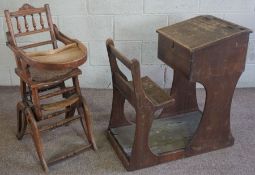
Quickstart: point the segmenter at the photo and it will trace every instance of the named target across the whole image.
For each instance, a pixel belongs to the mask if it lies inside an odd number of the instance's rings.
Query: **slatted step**
[[[52,103],[47,104],[43,104],[41,105],[41,109],[45,111],[50,111],[59,110],[71,105],[77,102],[78,102],[79,98],[79,96],[78,95],[74,95],[72,96],[67,99],[60,101]]]
[[[87,150],[91,148],[92,146],[93,145],[90,144],[86,145],[82,147],[68,153],[64,155],[54,157],[47,161],[48,166],[50,166],[64,159],[72,157],[80,153],[82,153],[82,152]]]
[[[73,109],[69,108],[64,108],[66,109],[62,110],[51,113],[44,115],[43,118],[44,120],[53,118],[54,117],[58,116],[65,113],[69,112]]]
[[[73,92],[75,88],[73,87],[66,87],[68,88],[64,88],[51,93],[43,95],[40,96],[40,99],[44,99],[59,95],[63,94],[67,92]]]
[[[50,125],[44,126],[39,129],[40,132],[42,132],[50,130],[63,126],[76,120],[81,118],[81,116],[79,115],[78,115],[65,119],[62,120],[57,122]]]

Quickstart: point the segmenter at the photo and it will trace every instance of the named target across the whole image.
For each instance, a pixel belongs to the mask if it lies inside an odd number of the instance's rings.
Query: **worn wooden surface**
[[[146,96],[155,107],[159,106],[159,107],[170,103],[174,101],[174,99],[172,98],[162,89],[154,82],[147,76],[141,78],[141,81],[144,92]],[[133,86],[133,81],[129,81],[129,85],[132,90]]]
[[[201,112],[193,112],[177,115],[176,117],[170,118],[157,119],[153,121],[151,129],[149,135],[149,146],[152,152],[157,155],[160,155],[164,153],[174,151],[180,149],[185,149],[186,145],[191,141],[193,135],[197,128],[201,118]],[[135,124],[132,125],[115,128],[110,129],[110,130],[114,137],[121,146],[128,157],[132,156],[131,155],[132,147],[134,142],[135,128]]]
[[[215,17],[207,15],[208,16],[201,16],[190,19],[183,22],[178,23],[171,26],[165,27],[156,31],[167,38],[188,49],[191,51],[205,47],[207,47],[220,41],[226,38],[232,37],[240,34],[249,32],[250,30],[246,28]]]
[[[140,65],[137,59],[130,60],[122,54],[115,48],[112,40],[108,39],[106,43],[112,74],[113,90],[112,111],[107,133],[108,133],[108,137],[114,149],[123,163],[127,170],[133,170],[153,165],[161,160],[151,151],[149,144],[149,135],[155,112],[174,102],[175,101],[148,77],[141,78],[140,73]],[[131,139],[133,144],[129,146],[128,155],[122,150],[126,149],[124,145],[118,144],[116,140],[116,135],[112,132],[114,128],[123,128],[129,127],[134,128],[128,131],[130,137],[122,139],[125,142]],[[124,116],[124,103],[126,99],[134,108],[136,113],[136,127],[128,126],[132,123]],[[127,78],[119,68],[117,61],[119,61],[130,70],[133,79],[129,82]],[[182,153],[177,152],[176,157],[182,156]]]
[[[175,104],[167,107],[162,112],[161,117],[175,117],[175,115],[187,112],[198,111],[197,104],[195,86],[197,82],[203,85],[206,91],[206,96],[205,105],[201,120],[198,127],[193,136],[191,141],[186,146],[184,156],[190,156],[219,149],[233,145],[234,139],[231,133],[230,124],[230,114],[232,98],[238,80],[245,68],[245,62],[249,38],[250,30],[246,28],[217,18],[212,16],[199,16],[189,20],[157,30],[159,34],[158,51],[158,58],[174,69],[174,78],[170,94],[175,100]]]
[[[116,49],[112,40],[107,40],[107,48],[112,72],[113,90],[113,98],[111,118],[108,129],[108,137],[115,151],[127,170],[136,170],[165,162],[182,158],[226,147],[232,145],[234,141],[230,128],[230,110],[232,98],[236,84],[240,76],[244,69],[250,30],[235,24],[210,16],[199,16],[192,19],[157,30],[159,34],[158,47],[158,58],[174,69],[174,77],[169,99],[165,94],[161,99],[161,91],[156,88],[151,88],[150,86],[158,87],[148,82],[146,78],[140,78],[139,62],[135,59],[129,60]],[[200,112],[198,108],[196,96],[196,82],[202,83],[206,90],[206,99],[204,111]],[[136,112],[136,118],[134,124],[126,118],[124,114],[124,103],[126,99],[134,108]],[[119,68],[117,63],[117,59],[125,65],[131,72],[132,80],[128,82],[127,78]],[[159,109],[164,109],[157,120],[154,119],[154,112]],[[161,100],[165,102],[172,98],[171,102],[164,104]],[[158,108],[156,104],[160,104]]]

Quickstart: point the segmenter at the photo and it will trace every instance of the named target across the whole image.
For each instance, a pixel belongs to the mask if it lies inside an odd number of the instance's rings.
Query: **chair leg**
[[[26,108],[26,114],[27,120],[31,128],[31,133],[34,143],[39,159],[42,167],[44,171],[48,172],[48,168],[47,163],[44,157],[43,151],[43,147],[42,143],[41,138],[38,127],[37,128],[37,124],[35,120],[32,112],[30,108]]]
[[[97,150],[96,142],[95,141],[93,132],[91,116],[90,112],[87,106],[87,104],[84,98],[82,98],[81,101],[81,102],[77,109],[79,114],[84,120],[81,119],[82,126],[86,135],[88,139],[88,140],[93,147],[94,150]],[[81,98],[82,96],[81,91],[80,89],[78,77],[76,76],[72,78],[73,84],[75,86],[76,92]],[[85,127],[86,125],[86,129]]]
[[[70,110],[66,112],[65,115],[65,119],[69,118],[74,116],[75,112],[76,107],[75,109],[75,107],[71,105],[71,106],[65,108],[68,110]],[[65,125],[65,126],[69,126],[69,123]]]
[[[42,113],[40,108],[40,104],[39,93],[37,88],[32,88],[32,101],[34,106],[34,110],[36,115],[36,117],[39,121],[42,117]]]
[[[125,99],[122,95],[116,88],[113,88],[113,93],[112,108],[110,120],[108,128],[112,128],[128,125],[132,124],[127,120],[127,118],[125,117],[124,110]]]
[[[24,101],[27,99],[26,88],[27,90],[26,85],[26,84],[21,78],[20,80],[20,92],[22,100]]]
[[[83,118],[81,118],[81,123],[85,133],[88,139],[88,140],[93,147],[94,150],[98,150],[97,149],[96,143],[94,137],[92,124],[91,115],[86,103],[85,99],[83,98],[81,105],[79,105],[78,110],[79,115]]]
[[[17,105],[17,131],[16,138],[17,136],[18,140],[21,140],[23,137],[25,133],[27,127],[27,123],[26,118],[24,113],[25,107],[23,103],[24,102],[19,102]]]
[[[136,169],[153,165],[154,163],[158,161],[158,157],[151,152],[148,142],[149,142],[149,135],[153,119],[153,113],[154,112],[149,109],[141,109],[137,111],[136,118],[136,129],[135,134],[134,143],[130,159],[130,169]]]

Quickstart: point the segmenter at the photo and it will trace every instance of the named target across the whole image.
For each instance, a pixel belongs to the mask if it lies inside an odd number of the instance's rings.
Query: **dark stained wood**
[[[172,118],[166,118],[158,119],[154,120],[149,134],[149,144],[151,151],[155,154],[159,155],[163,154],[167,152],[174,151],[180,149],[185,149],[186,145],[191,141],[193,135],[197,128],[200,121],[202,115],[201,112],[193,112],[189,113],[181,114],[179,116]],[[123,150],[128,157],[132,156],[131,155],[132,147],[134,142],[135,128],[135,124],[116,128],[111,128],[110,131],[114,136],[118,143],[122,146]]]
[[[218,18],[208,15],[200,16],[175,24],[170,27],[166,27],[162,28],[157,31],[159,33],[168,39],[168,40],[173,41],[183,47],[193,52],[198,49],[203,49],[204,47],[208,47],[219,42],[224,39],[233,37],[237,35],[243,34],[252,31],[246,28]]]
[[[185,147],[185,157],[215,150],[233,145],[234,141],[230,128],[230,113],[232,98],[238,80],[245,68],[245,62],[250,30],[246,28],[217,18],[212,16],[199,16],[180,23],[157,30],[159,34],[158,49],[158,58],[174,69],[174,78],[170,94],[175,100],[175,104],[167,107],[162,112],[161,117],[172,118],[179,114],[183,114],[194,111],[199,111],[197,104],[195,86],[197,82],[203,85],[206,91],[206,96],[205,105],[201,120],[189,143]]]
[[[107,133],[110,141],[125,167],[129,170],[133,170],[153,165],[161,160],[151,151],[149,144],[149,135],[153,120],[155,111],[165,108],[164,107],[174,103],[174,99],[172,98],[166,93],[155,83],[148,77],[140,77],[140,63],[135,59],[129,60],[116,49],[112,40],[108,39],[106,43],[112,74],[113,92],[112,111]],[[136,125],[132,127],[132,123],[124,116],[124,103],[126,99],[134,108],[136,112]],[[131,71],[132,80],[128,81],[126,77],[118,67],[117,59]],[[126,134],[132,140],[127,151],[122,141],[127,139]],[[127,133],[122,136],[121,133]],[[119,133],[122,129],[124,131]]]
[[[164,95],[165,92],[147,78],[140,78],[139,62],[136,60],[129,60],[114,48],[114,44],[112,40],[107,40],[107,49],[112,73],[113,93],[112,111],[107,133],[109,139],[118,156],[127,170],[135,170],[166,162],[215,150],[233,145],[234,141],[230,128],[230,110],[232,98],[237,82],[244,69],[250,30],[235,24],[210,16],[199,16],[189,20],[156,30],[159,34],[158,45],[158,58],[174,69],[174,77],[172,86],[170,96]],[[200,112],[198,108],[196,96],[196,82],[201,83],[205,87],[206,93],[206,98],[204,111]],[[136,112],[136,118],[134,124],[126,118],[124,114],[124,103],[126,99],[134,108]],[[116,59],[123,63],[131,72],[133,80],[129,81],[119,68]],[[163,109],[158,119],[155,119],[154,112],[159,109]]]
[[[146,76],[142,78],[141,77],[142,86],[145,94],[149,101],[157,108],[157,106],[161,107],[172,103],[173,101],[174,103],[174,99],[172,98],[163,90],[147,76]],[[131,89],[133,85],[133,83],[131,80],[130,83]]]
[[[20,77],[20,89],[22,101],[17,104],[17,137],[20,141],[26,133],[31,134],[33,139],[36,150],[43,170],[48,171],[48,166],[54,163],[82,152],[90,148],[97,149],[92,129],[92,124],[91,115],[87,105],[81,93],[78,80],[78,76],[83,72],[77,67],[81,65],[86,61],[87,55],[87,49],[82,43],[77,40],[71,39],[60,32],[53,23],[49,7],[46,3],[43,8],[35,8],[28,4],[24,4],[18,11],[14,12],[5,11],[5,15],[8,29],[7,36],[7,46],[12,50],[15,55],[17,66],[15,70],[16,74]],[[40,134],[40,132],[48,131],[62,126],[66,126],[76,120],[80,120],[89,144],[63,155],[55,157],[47,162],[44,155],[44,150]],[[49,31],[51,37],[50,40],[34,43],[24,46],[17,46],[16,37],[21,37],[35,34]],[[51,44],[54,49],[44,52],[27,52],[25,49],[41,46],[47,44]],[[65,81],[73,79],[73,86],[65,88]],[[66,45],[58,49],[57,43],[57,39]],[[46,125],[42,127],[38,127],[40,121],[45,121]],[[36,22],[35,14],[39,14],[39,22]],[[20,19],[24,19],[24,27],[21,26]],[[16,18],[15,23],[13,26],[11,18]],[[27,125],[30,125],[30,131],[26,132]],[[16,25],[18,33],[14,32],[14,25]],[[43,14],[46,13],[46,19],[44,23]],[[64,119],[58,116],[65,114]],[[28,18],[32,19],[30,25]],[[54,123],[49,121],[54,118]],[[45,26],[45,22],[47,23],[47,29]],[[74,115],[77,110],[78,115]],[[52,103],[52,100],[57,101]],[[25,31],[20,30],[24,28]]]

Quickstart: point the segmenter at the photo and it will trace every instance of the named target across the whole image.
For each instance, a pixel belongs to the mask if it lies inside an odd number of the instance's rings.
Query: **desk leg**
[[[213,77],[207,80],[201,82],[204,86],[206,90],[206,95],[207,93],[206,100],[203,115],[198,128],[190,144],[190,154],[192,155],[196,154],[210,151],[222,148],[233,145],[234,139],[232,136],[230,128],[230,112],[233,94],[238,80],[241,74],[237,74],[229,76],[221,77]]]
[[[196,96],[196,83],[188,81],[188,79],[180,72],[176,70],[174,70],[174,74],[172,86],[170,94],[175,100],[175,102],[176,103],[172,104],[164,109],[161,114],[160,117],[166,117],[188,112],[197,111],[198,109],[197,101]]]

